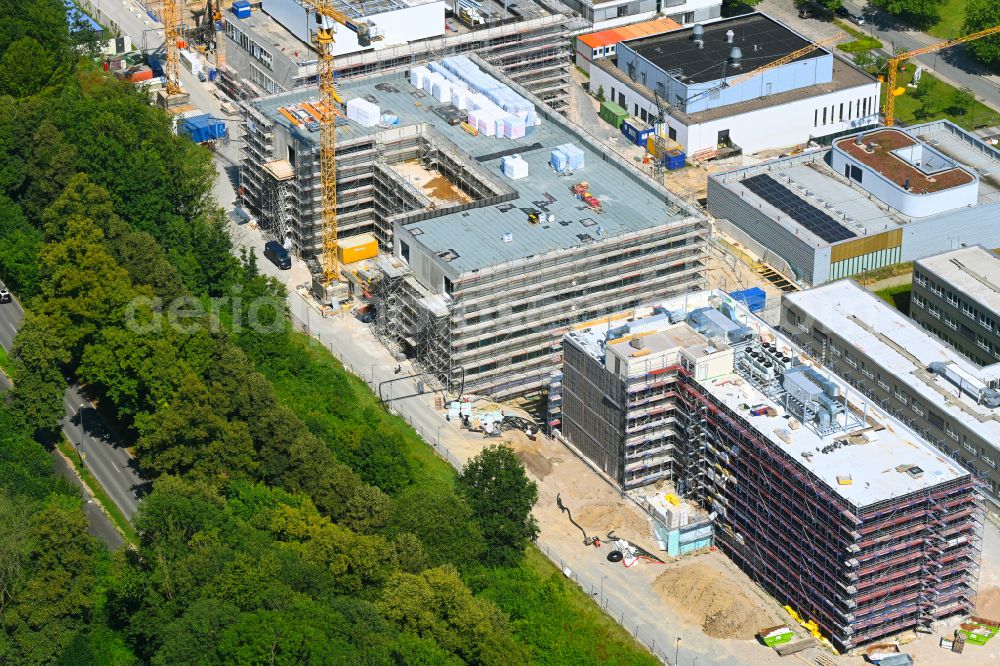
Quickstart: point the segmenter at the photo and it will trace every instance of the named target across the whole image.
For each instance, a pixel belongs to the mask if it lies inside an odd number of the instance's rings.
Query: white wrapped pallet
[[[451,104],[461,110],[466,110],[468,107],[468,99],[470,94],[467,88],[462,84],[453,84],[451,91]]]
[[[516,115],[510,114],[503,117],[503,136],[506,138],[520,138],[525,136],[526,130],[524,119]]]
[[[527,177],[529,172],[528,163],[519,155],[513,155],[502,158],[501,163],[501,169],[505,176],[513,180],[517,180]]]
[[[419,89],[422,89],[424,80],[430,72],[425,66],[417,66],[410,70],[410,84]]]
[[[440,102],[450,103],[451,99],[451,83],[444,79],[436,82],[432,86],[432,96]]]
[[[432,87],[434,83],[444,80],[444,78],[441,74],[434,72],[429,72],[427,76],[424,78],[423,85],[423,90],[429,94],[432,94]]]
[[[356,98],[349,100],[346,104],[347,118],[367,127],[371,127],[379,124],[381,120],[381,114],[379,106],[361,98]]]

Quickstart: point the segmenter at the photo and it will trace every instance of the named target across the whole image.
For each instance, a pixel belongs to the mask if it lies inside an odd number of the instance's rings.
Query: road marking
[[[13,330],[16,334],[18,329],[15,327],[13,323],[9,322],[8,323],[8,324],[12,330]]]
[[[112,462],[111,463],[112,465],[120,474],[121,470]]]

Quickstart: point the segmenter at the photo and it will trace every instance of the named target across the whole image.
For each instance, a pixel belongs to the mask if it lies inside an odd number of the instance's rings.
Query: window
[[[822,124],[825,125],[827,124],[827,110],[825,106],[823,109],[822,120]]]
[[[641,119],[646,123],[649,119],[646,109],[640,109],[640,113]]]
[[[844,117],[844,104],[841,102],[839,106],[839,121],[843,123]]]
[[[854,101],[849,101],[848,104],[848,118],[849,120],[853,118],[852,114],[853,102]]]
[[[873,370],[872,370],[866,366],[862,366],[861,371],[863,375],[869,378],[874,378],[874,374]]]
[[[595,59],[599,58],[601,53],[601,49],[596,48],[594,49],[593,50],[593,58]]]
[[[295,165],[295,157],[296,155],[294,147],[290,145],[287,148],[287,158],[290,164]]]
[[[921,273],[915,271],[913,275],[913,281],[921,286],[927,286],[926,277]]]
[[[959,305],[959,301],[955,293],[950,290],[947,290],[946,294],[947,302],[953,306],[958,307]]]
[[[854,165],[850,165],[850,172],[849,177],[857,182],[861,183],[863,179],[863,172],[861,168]]]
[[[444,290],[448,295],[452,294],[454,290],[454,286],[452,282],[448,277],[443,277],[444,286]]]
[[[993,323],[991,318],[985,313],[979,313],[979,321],[980,325],[988,330],[992,331],[993,327]]]
[[[614,55],[616,52],[616,44],[608,45],[605,49],[606,55]]]
[[[975,311],[974,307],[966,303],[962,303],[962,312],[968,317],[975,320]]]
[[[967,442],[968,441],[963,441],[963,445],[965,449],[972,453],[974,456],[977,452],[976,447],[972,445]]]
[[[924,416],[925,412],[916,401],[912,405],[912,411],[919,416]]]
[[[995,469],[997,468],[996,462],[994,458],[983,453],[981,457],[989,466]]]
[[[941,314],[940,309],[936,306],[932,304],[928,304],[926,309],[929,314],[934,317],[940,319]]]
[[[904,405],[909,404],[909,400],[905,393],[897,390],[894,394],[897,399]]]
[[[617,17],[623,17],[628,15],[628,5],[622,5],[617,8]]]
[[[818,116],[819,112],[817,108],[814,111],[814,127],[818,127]]]
[[[946,315],[944,318],[944,321],[947,326],[953,330],[958,330],[958,322],[953,319],[953,318]]]
[[[919,294],[913,293],[911,296],[911,305],[919,308],[923,308],[925,304],[925,300]]]
[[[990,351],[990,345],[988,340],[982,336],[977,334],[976,338],[977,344],[980,348],[986,351]]]
[[[646,71],[642,71],[640,77],[642,85],[646,85],[647,78],[647,74]]]
[[[936,283],[930,283],[930,289],[935,295],[939,296],[943,296],[943,290],[941,286]]]
[[[408,245],[405,241],[400,241],[400,251],[402,259],[408,263],[409,263],[410,259],[410,249]]]
[[[682,24],[688,24],[693,23],[694,19],[694,12],[686,12],[683,16]]]
[[[891,385],[879,375],[877,379],[877,383],[879,387],[885,390],[889,390]]]
[[[857,368],[858,364],[856,360],[852,358],[848,357],[845,356],[844,360],[849,366],[853,368]]]

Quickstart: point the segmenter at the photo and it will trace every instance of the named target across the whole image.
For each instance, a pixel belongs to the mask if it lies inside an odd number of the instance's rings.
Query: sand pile
[[[977,598],[976,615],[990,619],[995,619],[1000,618],[1000,587],[990,586],[981,588]]]
[[[627,540],[645,542],[649,541],[651,537],[651,527],[647,519],[627,506],[602,503],[593,503],[581,507],[578,511],[574,512],[574,518],[590,532],[599,534],[603,540],[609,531],[615,531],[616,535]],[[627,500],[618,500],[623,503]]]
[[[774,618],[760,605],[740,590],[739,586],[705,563],[692,562],[678,568],[672,568],[660,575],[654,583],[654,589],[677,610],[681,618],[700,625],[707,635],[718,638],[731,639],[752,639],[759,629],[774,623]]]

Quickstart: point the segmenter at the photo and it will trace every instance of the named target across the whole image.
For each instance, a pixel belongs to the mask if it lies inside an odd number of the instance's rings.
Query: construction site
[[[383,342],[419,364],[428,379],[458,393],[477,393],[499,398],[543,396],[560,361],[561,337],[570,325],[633,306],[645,300],[703,288],[708,224],[701,215],[618,157],[601,150],[585,133],[478,57],[457,56],[401,73],[349,80],[339,87],[348,113],[333,112],[337,137],[337,201],[338,239],[368,233],[378,240],[379,255],[340,268],[340,274],[367,309]],[[323,248],[319,129],[331,114],[312,90],[299,90],[244,102],[243,186],[246,203],[297,254],[312,261],[317,275]],[[472,82],[496,97],[503,109],[478,92]],[[353,108],[366,109],[360,122],[348,120]]]
[[[815,639],[842,652],[884,641],[906,631],[927,631],[943,619],[975,612],[984,510],[974,475],[930,446],[916,433],[814,361],[789,340],[723,292],[705,290],[572,328],[566,337],[562,396],[562,436],[624,491],[640,489],[658,481],[707,512],[714,527],[714,541],[745,573],[806,623]]]

